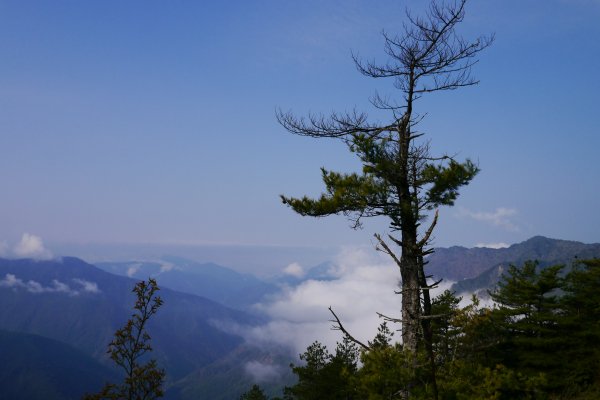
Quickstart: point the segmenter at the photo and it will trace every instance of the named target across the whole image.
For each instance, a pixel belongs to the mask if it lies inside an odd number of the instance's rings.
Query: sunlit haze
[[[0,212],[0,254],[48,256],[81,246],[105,245],[242,246],[283,247],[339,249],[344,246],[370,246],[372,233],[385,231],[386,221],[367,222],[362,231],[353,231],[343,217],[313,219],[300,217],[280,203],[279,195],[318,195],[322,189],[319,167],[348,172],[360,166],[342,143],[289,135],[275,120],[276,108],[299,113],[357,109],[372,112],[368,97],[377,91],[393,97],[398,95],[391,82],[366,78],[356,71],[350,53],[384,62],[381,31],[398,32],[407,5],[418,13],[422,1],[290,1],[216,2],[104,1],[100,2],[10,1],[0,3],[0,179],[3,185]],[[589,242],[599,242],[600,169],[597,164],[600,91],[600,2],[592,0],[506,1],[470,1],[461,33],[468,37],[495,32],[496,42],[482,54],[472,73],[482,82],[477,86],[428,96],[417,102],[417,112],[427,115],[420,125],[435,152],[476,160],[482,172],[462,192],[454,208],[442,208],[434,244],[501,247],[538,235]],[[281,259],[282,268],[299,258]],[[386,114],[373,112],[373,119],[384,119]]]

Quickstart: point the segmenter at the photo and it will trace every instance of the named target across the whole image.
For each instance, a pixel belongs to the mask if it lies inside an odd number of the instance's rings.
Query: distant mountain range
[[[481,247],[471,248],[456,246],[448,248],[436,248],[434,253],[428,257],[427,271],[434,276],[456,281],[475,277],[496,265],[510,263],[519,265],[529,260],[537,260],[541,262],[554,264],[571,262],[575,257],[582,259],[600,257],[600,243],[592,244],[586,244],[579,242],[546,238],[542,236],[535,236],[523,242],[511,245],[510,247],[497,249]]]
[[[12,260],[0,259],[0,330],[29,335],[21,337],[10,334],[0,335],[0,348],[16,341],[26,348],[29,342],[43,340],[53,344],[45,355],[42,345],[32,354],[30,371],[44,372],[46,360],[52,360],[51,351],[60,352],[56,346],[70,347],[70,353],[82,355],[76,361],[83,364],[86,357],[95,362],[85,367],[98,372],[90,374],[86,390],[95,391],[103,385],[106,374],[97,368],[98,361],[105,366],[112,366],[106,357],[106,349],[116,329],[120,328],[130,316],[134,298],[131,292],[136,280],[111,274],[75,258],[66,257],[60,260],[38,261],[28,259]],[[195,375],[231,354],[244,344],[243,338],[217,327],[229,324],[249,326],[263,322],[260,318],[224,306],[205,298],[161,288],[160,295],[165,303],[148,325],[154,349],[153,355],[167,372],[168,399],[203,399],[191,390],[187,390],[181,382],[190,382],[188,375]],[[46,378],[39,376],[37,380],[55,384],[54,389],[46,385],[43,396],[28,395],[28,399],[66,399],[71,397],[61,394],[60,388],[71,370],[60,368],[52,370],[61,377],[53,377],[49,369]],[[6,365],[18,365],[23,359],[23,352],[3,353],[0,377],[16,383],[14,375],[20,373],[7,369]],[[237,375],[241,385],[248,387],[253,383],[252,376],[243,373],[244,363],[238,365]],[[240,394],[225,387],[215,399],[235,398]],[[12,398],[12,385],[0,385],[0,398]],[[19,376],[26,377],[28,369],[24,369]],[[256,357],[261,357],[261,351],[255,350]],[[11,353],[12,360],[5,358]]]
[[[331,281],[339,278],[335,273],[336,265],[332,262],[326,261],[308,269],[307,271],[299,275],[281,274],[273,277],[268,281],[278,286],[286,285],[294,287],[309,280],[322,281]]]
[[[249,312],[253,312],[253,306],[264,301],[266,297],[278,293],[282,286],[296,286],[308,280],[330,281],[337,279],[333,273],[335,266],[330,262],[324,262],[313,267],[298,276],[287,274],[279,274],[264,281],[250,274],[242,274],[230,268],[212,263],[202,263],[174,256],[163,256],[156,260],[146,261],[137,261],[101,262],[94,265],[108,273],[139,279],[155,278],[161,287],[166,287],[181,292],[204,297],[232,308]]]
[[[330,281],[337,279],[334,264],[325,262],[303,273],[301,269],[287,271],[299,273],[278,276],[268,282],[212,263],[200,263],[175,257],[164,257],[156,261],[128,261],[99,264],[99,268],[76,258],[65,257],[57,260],[39,261],[28,259],[11,260],[0,259],[0,346],[0,399],[65,400],[78,398],[86,392],[95,392],[108,380],[114,380],[118,373],[106,357],[106,349],[116,329],[120,328],[130,316],[134,297],[131,291],[137,280],[156,276],[165,303],[148,326],[154,349],[153,356],[167,372],[166,400],[218,400],[235,399],[257,381],[272,394],[281,393],[279,387],[293,380],[288,367],[294,356],[278,348],[267,349],[253,347],[225,326],[248,327],[267,322],[265,317],[252,311],[253,305],[264,301],[284,288],[299,285],[308,280]],[[600,244],[586,244],[538,236],[503,249],[451,247],[438,249],[428,258],[427,273],[457,282],[453,289],[459,293],[480,291],[494,286],[509,264],[521,265],[528,260],[538,260],[542,267],[555,264],[567,264],[576,259],[600,257]]]
[[[144,261],[103,262],[94,264],[99,268],[110,273],[137,279],[147,279],[151,277],[155,278],[161,287],[166,287],[181,292],[204,297],[229,307],[242,310],[250,310],[252,306],[260,301],[267,295],[278,291],[277,286],[263,281],[252,275],[240,273],[229,268],[212,263],[201,263],[174,256],[164,256],[157,260]]]
[[[507,268],[511,264],[519,266],[530,260],[539,262],[540,267],[561,264],[569,265],[576,259],[600,258],[600,243],[586,244],[579,242],[546,238],[542,236],[537,236],[506,248],[495,249],[489,248],[467,248],[463,247],[437,248],[433,254],[428,257],[427,273],[442,278],[458,282],[451,288],[458,293],[473,293],[483,289],[493,288]]]

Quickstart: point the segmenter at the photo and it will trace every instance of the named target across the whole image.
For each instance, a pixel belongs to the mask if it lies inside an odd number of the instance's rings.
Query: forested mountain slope
[[[29,259],[9,260],[0,258],[0,329],[15,332],[38,335],[71,346],[82,353],[107,365],[106,349],[115,331],[125,323],[131,314],[134,297],[131,292],[136,280],[108,273],[78,259],[66,257],[58,260],[38,261]],[[148,330],[152,336],[153,356],[167,372],[167,386],[223,358],[243,344],[242,338],[218,327],[231,323],[239,325],[251,325],[261,322],[259,318],[226,307],[205,298],[173,291],[165,288],[159,291],[165,303],[149,323]],[[40,361],[34,357],[30,360],[33,368],[43,370]],[[10,373],[3,365],[2,373]]]

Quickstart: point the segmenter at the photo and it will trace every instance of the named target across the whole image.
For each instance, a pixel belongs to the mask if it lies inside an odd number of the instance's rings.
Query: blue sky
[[[385,230],[385,221],[367,223],[362,231],[352,231],[343,216],[316,220],[299,217],[280,204],[279,195],[317,195],[321,189],[319,166],[341,171],[357,169],[358,163],[341,143],[289,135],[275,122],[276,107],[304,113],[360,108],[370,112],[368,97],[376,91],[396,95],[391,82],[368,80],[356,71],[350,57],[351,52],[383,61],[381,31],[398,32],[405,5],[419,11],[424,1],[168,1],[14,1],[0,1],[0,183],[0,242],[10,247],[26,232],[41,237],[47,243],[126,243],[219,244],[277,246],[332,246],[370,244],[372,233]],[[428,113],[423,125],[434,150],[477,160],[482,172],[462,193],[455,207],[443,209],[435,237],[437,246],[515,243],[536,235],[599,243],[600,166],[598,162],[600,115],[600,0],[477,0],[469,3],[462,30],[467,37],[495,32],[497,41],[482,54],[474,73],[481,81],[480,86],[431,96],[419,102],[419,111]]]

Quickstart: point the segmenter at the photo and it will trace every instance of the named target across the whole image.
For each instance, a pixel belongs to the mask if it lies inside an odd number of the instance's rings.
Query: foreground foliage
[[[344,399],[377,400],[402,398],[408,390],[412,399],[432,399],[435,395],[446,400],[559,399],[600,399],[600,269],[600,259],[576,261],[567,273],[564,266],[554,266],[542,269],[534,262],[527,262],[522,267],[511,266],[491,296],[495,303],[492,307],[482,307],[476,298],[467,306],[459,307],[460,299],[448,291],[433,299],[432,304],[432,330],[434,361],[433,365],[437,385],[434,389],[430,383],[432,365],[422,343],[416,355],[393,341],[393,333],[385,322],[380,326],[377,336],[361,351],[346,337],[332,356],[320,342],[313,343],[300,357],[304,365],[291,368],[298,378],[297,384],[285,390],[284,398],[288,400],[325,399]]]
[[[263,391],[259,386],[255,384],[250,390],[245,393],[241,395],[240,400],[268,400],[267,396],[265,395]]]

